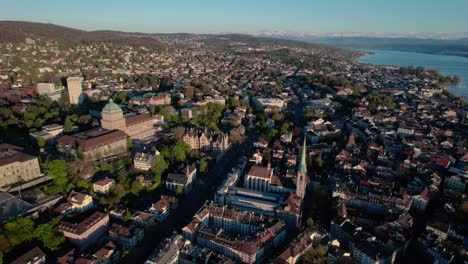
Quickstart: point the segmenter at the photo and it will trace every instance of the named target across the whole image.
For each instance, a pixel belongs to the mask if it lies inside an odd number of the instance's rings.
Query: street
[[[170,236],[175,231],[179,232],[192,218],[199,208],[204,204],[206,200],[212,200],[217,187],[225,178],[227,174],[234,166],[238,164],[239,160],[243,155],[251,152],[253,148],[253,143],[257,138],[255,135],[247,136],[243,143],[239,145],[233,145],[206,175],[198,177],[190,193],[184,196],[179,198],[179,207],[167,217],[162,223],[158,223],[145,229],[145,236],[142,243],[121,259],[121,263],[143,263],[152,252],[165,238]]]

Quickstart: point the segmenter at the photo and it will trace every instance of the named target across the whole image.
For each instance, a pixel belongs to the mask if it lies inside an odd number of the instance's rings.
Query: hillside
[[[147,34],[137,33],[136,34],[110,31],[85,31],[52,24],[39,23],[16,21],[0,21],[0,42],[11,42],[15,43],[24,42],[26,38],[49,40],[62,42],[65,44],[88,43],[105,42],[124,43],[133,46],[143,46],[159,48],[165,47],[164,45],[152,36]]]

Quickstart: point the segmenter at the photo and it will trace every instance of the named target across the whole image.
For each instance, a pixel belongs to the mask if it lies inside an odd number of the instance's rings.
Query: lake
[[[449,91],[459,96],[468,97],[468,58],[461,57],[457,56],[439,55],[410,52],[397,51],[379,50],[363,50],[367,52],[373,52],[359,58],[358,61],[362,63],[377,65],[391,65],[403,67],[412,65],[416,67],[422,66],[431,69],[436,70],[442,74],[451,76],[456,75],[460,77],[460,84],[449,87]]]

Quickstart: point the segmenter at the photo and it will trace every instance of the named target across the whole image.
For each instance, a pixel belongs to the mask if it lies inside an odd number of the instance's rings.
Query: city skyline
[[[34,22],[51,23],[86,30],[115,30],[150,33],[260,33],[285,32],[289,34],[318,34],[329,33],[346,35],[358,32],[360,36],[375,32],[383,36],[399,33],[410,36],[431,33],[453,34],[467,31],[463,25],[468,24],[468,2],[459,0],[443,1],[428,1],[417,0],[410,3],[399,0],[390,2],[363,0],[358,3],[340,0],[329,3],[325,1],[309,1],[299,0],[287,4],[280,1],[259,1],[253,2],[241,1],[220,3],[210,0],[193,2],[183,1],[177,3],[155,2],[144,0],[133,2],[119,0],[114,2],[104,1],[96,3],[87,0],[74,3],[65,3],[53,0],[37,2],[27,1],[4,3],[0,12],[0,20],[29,21]]]

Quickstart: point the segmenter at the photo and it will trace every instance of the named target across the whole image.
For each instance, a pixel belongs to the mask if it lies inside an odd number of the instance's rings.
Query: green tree
[[[34,237],[35,237],[40,241],[41,241],[43,245],[53,251],[57,250],[58,249],[60,244],[62,244],[65,240],[66,239],[62,236],[57,234],[57,233],[53,225],[49,224],[43,224],[38,226],[34,232]]]
[[[65,120],[63,132],[67,134],[72,133],[73,131],[73,125],[71,119],[70,115],[69,117],[68,115]]]
[[[325,246],[319,245],[321,246],[307,250],[304,256],[304,263],[311,264],[327,264],[329,263],[328,254],[328,248]]]
[[[134,180],[131,185],[130,192],[134,193],[132,194],[137,194],[141,191],[142,191],[144,187],[143,186],[138,180]]]
[[[183,190],[182,186],[179,185],[176,190],[176,195],[179,196],[183,194]]]
[[[126,195],[127,193],[123,184],[119,183],[115,186],[115,187],[112,193],[114,193],[112,194],[120,199]]]
[[[132,140],[129,136],[127,139],[127,143],[126,141],[127,145],[127,151],[128,151],[132,148],[132,144],[133,144]]]
[[[68,171],[66,163],[64,160],[56,160],[49,162],[47,165],[47,171],[49,176],[53,178],[54,181],[57,185],[62,187],[62,189],[64,193],[66,187],[67,187],[69,181],[67,175],[68,177]]]
[[[169,165],[166,161],[162,155],[158,155],[153,159],[151,169],[154,174],[154,178],[158,186],[161,184],[161,180],[163,173],[167,170]]]
[[[178,126],[171,129],[171,130],[173,134],[174,138],[178,139],[182,139],[183,135],[184,137],[185,132],[185,128],[182,126]]]
[[[99,203],[102,205],[107,205],[108,203],[105,197],[101,196],[99,199]]]
[[[43,148],[46,146],[46,141],[45,139],[41,137],[37,137],[36,140],[38,147],[42,149]]]
[[[172,154],[174,159],[181,162],[184,162],[186,159],[187,154],[189,153],[191,149],[189,145],[188,145],[184,142],[182,140],[178,140],[174,147],[173,146]]]
[[[77,157],[81,160],[83,160],[84,157],[83,150],[82,146],[78,146],[77,151]]]
[[[207,163],[205,158],[202,158],[200,161],[199,170],[201,174],[204,174],[206,171],[207,167]]]
[[[124,221],[127,222],[131,220],[131,213],[127,210],[123,218]]]
[[[32,239],[34,230],[34,223],[31,219],[23,217],[19,217],[9,220],[4,226],[8,239],[13,247],[24,242]]]
[[[315,163],[317,167],[316,166],[316,171],[320,173],[323,171],[324,163],[324,161],[321,156],[319,156],[315,159]]]

